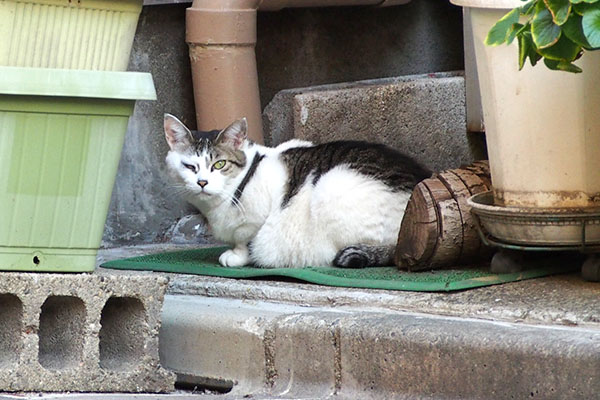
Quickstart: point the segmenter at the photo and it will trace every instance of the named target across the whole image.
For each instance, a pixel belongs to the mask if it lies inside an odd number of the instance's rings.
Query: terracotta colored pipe
[[[286,7],[299,7],[369,5],[386,6],[406,3],[411,0],[194,0],[192,6],[186,10],[186,41],[189,46],[195,102],[197,125],[199,130],[221,129],[236,119],[244,116],[248,119],[249,138],[263,144],[262,121],[255,53],[256,37],[256,10],[279,10]]]

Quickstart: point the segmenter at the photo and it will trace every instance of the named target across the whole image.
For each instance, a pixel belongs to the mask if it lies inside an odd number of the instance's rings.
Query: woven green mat
[[[411,291],[454,291],[528,279],[566,272],[565,268],[542,268],[507,274],[491,274],[487,267],[416,272],[399,271],[395,266],[359,269],[347,269],[328,267],[285,268],[273,269],[265,269],[253,267],[232,268],[219,266],[218,257],[228,247],[214,247],[209,248],[161,253],[106,262],[100,266],[114,269],[154,271],[212,276],[237,279],[286,277],[312,283],[330,286]]]

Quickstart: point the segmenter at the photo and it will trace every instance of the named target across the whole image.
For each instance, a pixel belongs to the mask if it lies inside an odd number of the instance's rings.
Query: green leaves
[[[547,59],[544,59],[544,63],[549,69],[553,70],[570,72],[574,73],[578,73],[582,72],[581,68],[580,68],[575,65],[571,63],[566,63],[566,62]]]
[[[584,14],[582,18],[582,24],[583,32],[591,47],[595,48],[600,47],[600,10],[595,3],[594,7]]]
[[[556,44],[550,47],[544,48],[538,48],[537,51],[540,55],[547,59],[566,62],[571,62],[578,58],[579,54],[581,50],[581,47],[572,41],[565,35],[563,35]]]
[[[582,47],[586,49],[591,49],[591,46],[584,34],[582,24],[582,17],[576,13],[572,13],[566,22],[562,27],[562,31],[565,36],[575,43]]]
[[[528,59],[533,67],[543,58],[545,66],[550,69],[575,73],[581,72],[581,68],[573,64],[585,51],[600,49],[600,0],[532,0],[522,6],[513,9],[499,20],[488,33],[485,41],[487,45],[511,44],[516,37],[519,49],[518,62],[521,70]]]
[[[554,23],[559,26],[565,23],[568,17],[571,10],[571,4],[569,0],[544,0],[544,3],[551,14]]]
[[[519,71],[523,68],[527,59],[529,58],[531,65],[535,66],[542,57],[535,51],[535,47],[532,40],[530,32],[524,32],[522,35],[518,36],[519,52]]]
[[[485,40],[485,44],[488,45],[493,46],[505,43],[508,38],[513,25],[519,21],[520,12],[520,8],[515,8],[500,19],[490,30]]]
[[[541,0],[536,8],[536,12],[531,23],[531,31],[534,42],[538,48],[543,48],[548,47],[557,42],[561,34],[561,28],[554,23],[551,12],[544,6]]]

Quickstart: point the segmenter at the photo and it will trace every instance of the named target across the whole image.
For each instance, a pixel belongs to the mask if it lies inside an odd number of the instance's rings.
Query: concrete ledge
[[[293,138],[303,139],[318,142],[347,139],[380,142],[399,149],[435,171],[451,168],[470,163],[476,157],[480,157],[483,150],[481,137],[474,142],[476,148],[472,150],[468,138],[466,129],[464,77],[459,73],[438,73],[434,74],[408,76],[287,90],[280,91],[267,106],[263,114],[266,141],[274,145]]]
[[[600,388],[600,331],[502,324],[470,320],[426,317],[407,315],[391,316],[357,316],[343,322],[340,327],[340,342],[342,357],[342,380],[341,393],[363,398],[389,398],[390,393],[402,394],[408,398],[426,396],[448,398],[522,399],[527,398],[594,398]]]
[[[547,398],[594,398],[600,390],[600,330],[592,329],[504,323],[470,319],[362,309],[294,306],[264,302],[167,295],[161,332],[161,354],[170,355],[163,361],[166,367],[177,369],[173,361],[185,356],[185,373],[234,381],[232,395],[266,394],[286,398],[337,396],[341,398],[476,398],[497,399],[534,397]],[[203,350],[191,352],[186,335],[193,335],[193,342]]]
[[[90,391],[163,392],[173,390],[174,375],[159,367],[158,350],[158,336],[162,303],[168,280],[162,277],[137,276],[102,276],[83,274],[46,274],[0,273],[0,391]]]

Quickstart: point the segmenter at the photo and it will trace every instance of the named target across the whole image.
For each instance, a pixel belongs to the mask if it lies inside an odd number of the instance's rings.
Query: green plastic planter
[[[134,36],[142,6],[142,0],[0,0],[0,65],[6,66],[125,71],[127,67]]]
[[[129,117],[132,113],[136,100],[155,100],[156,96],[151,75],[146,73],[0,67],[0,270],[73,272],[92,271],[102,235]]]

